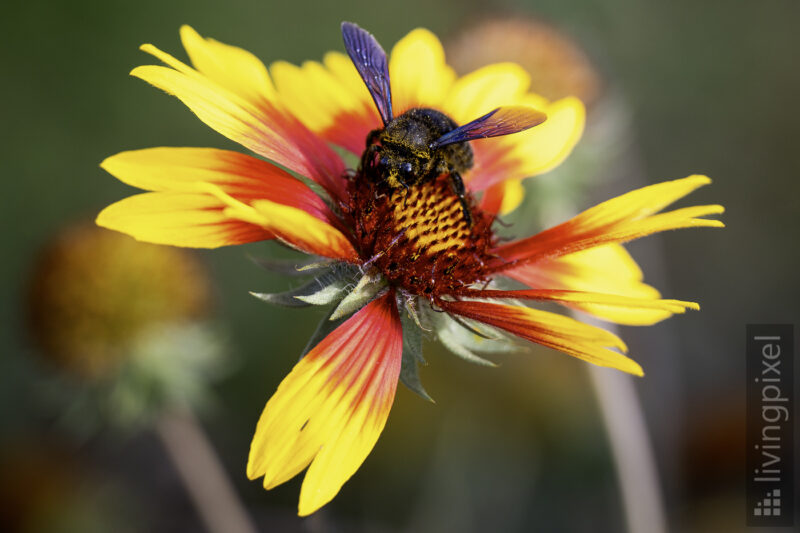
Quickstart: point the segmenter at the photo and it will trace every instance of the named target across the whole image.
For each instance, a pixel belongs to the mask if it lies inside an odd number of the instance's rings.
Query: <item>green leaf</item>
[[[401,313],[401,319],[403,331],[403,346],[400,379],[404,385],[424,399],[433,403],[436,403],[425,390],[421,382],[419,375],[418,363],[425,364],[425,360],[422,354],[422,331],[406,313]]]

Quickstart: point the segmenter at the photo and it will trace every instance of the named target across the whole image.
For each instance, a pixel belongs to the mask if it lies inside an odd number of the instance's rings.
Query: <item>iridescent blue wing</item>
[[[374,101],[385,126],[393,119],[390,81],[386,53],[374,37],[368,32],[353,23],[343,22],[341,26],[345,47],[358,72],[365,83]]]
[[[546,120],[546,114],[529,107],[521,106],[509,106],[497,108],[483,116],[464,125],[458,127],[443,135],[431,144],[430,148],[437,148],[444,145],[467,141],[482,138],[501,136],[516,133],[530,128],[540,124]]]

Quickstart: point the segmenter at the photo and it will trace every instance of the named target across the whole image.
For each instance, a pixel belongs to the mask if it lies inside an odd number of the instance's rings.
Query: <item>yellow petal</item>
[[[573,97],[567,97],[554,102],[544,107],[536,107],[547,114],[547,120],[540,125],[515,135],[514,141],[514,148],[509,155],[520,159],[520,177],[528,177],[542,174],[556,167],[570,154],[582,135],[585,123],[585,107],[581,101]],[[534,105],[535,100],[531,99],[529,104]]]
[[[686,178],[664,182],[640,188],[604,202],[583,212],[570,221],[572,225],[595,226],[601,226],[611,224],[627,219],[638,220],[658,212],[679,199],[689,194],[698,188],[712,183],[709,177],[701,175],[692,175]]]
[[[341,176],[344,170],[344,163],[323,140],[312,133],[298,120],[289,114],[277,102],[268,102],[265,98],[258,104],[243,97],[241,92],[234,92],[151,45],[144,45],[142,49],[157,57],[172,67],[144,66],[134,69],[131,74],[177,97],[185,104],[205,123],[226,137],[275,162],[315,181],[336,197],[344,197],[344,181]],[[252,90],[247,89],[246,94],[252,94]]]
[[[402,348],[402,333],[393,295],[387,295],[369,304],[339,327],[303,358],[283,381],[267,404],[258,423],[251,447],[247,473],[251,479],[263,476],[265,488],[271,488],[289,479],[311,464],[303,483],[298,510],[301,516],[310,514],[331,500],[360,466],[373,447],[384,427],[394,396],[400,369]]]
[[[516,103],[534,107],[547,115],[547,120],[541,124],[522,132],[507,136],[480,140],[472,143],[476,164],[466,178],[470,189],[477,191],[484,190],[498,183],[508,180],[516,180],[541,174],[558,166],[571,152],[581,137],[585,121],[585,108],[579,100],[571,97],[548,103],[539,96],[529,93],[517,99]]]
[[[256,105],[275,100],[275,93],[266,68],[260,60],[248,51],[237,47],[225,44],[209,38],[204,38],[188,25],[183,25],[180,30],[180,34],[183,45],[195,68],[214,82],[235,94]]]
[[[454,83],[446,99],[442,104],[445,112],[459,124],[465,124],[499,107],[517,104],[526,92],[530,83],[530,77],[523,68],[513,63],[499,63],[486,66],[460,78]]]
[[[98,225],[130,235],[138,240],[152,243],[195,248],[214,248],[222,246],[247,243],[272,238],[272,234],[264,228],[243,222],[224,213],[225,204],[212,196],[201,193],[155,192],[131,196],[107,207],[98,216],[96,221]]]
[[[288,244],[308,253],[349,261],[356,261],[358,256],[350,242],[343,233],[331,225],[319,219],[300,209],[267,200],[257,200],[252,202],[252,207],[259,216],[260,224]],[[231,210],[231,215],[237,211]]]
[[[475,163],[470,173],[464,177],[471,190],[481,191],[506,180],[517,180],[547,172],[562,162],[570,153],[582,135],[585,119],[585,108],[578,99],[570,97],[551,103],[539,95],[527,92],[531,78],[522,67],[513,63],[498,63],[481,68],[457,80],[443,103],[444,109],[458,123],[468,122],[500,106],[521,105],[532,107],[546,114],[548,118],[544,123],[523,132],[501,137],[480,140],[472,143]]]
[[[503,197],[499,213],[502,215],[506,215],[517,209],[524,199],[525,195],[525,189],[520,180],[509,180],[504,183]]]
[[[342,112],[360,110],[362,102],[340,83],[318,62],[308,61],[300,67],[282,61],[271,64],[271,71],[283,101],[292,113],[299,118],[313,131],[323,131],[331,125],[335,117]]]
[[[660,298],[660,293],[653,287],[643,282],[643,272],[622,245],[610,244],[584,250],[560,257],[527,264],[504,272],[503,274],[534,288],[566,289],[570,290],[616,294],[633,298],[656,299]],[[635,309],[605,306],[582,303],[571,306],[607,321],[627,325],[651,325],[672,316],[671,312],[655,309]]]
[[[349,95],[357,100],[363,105],[374,108],[374,102],[364,82],[347,54],[332,51],[325,54],[323,58],[323,63],[325,67],[336,80],[342,85]],[[376,126],[380,123],[380,118],[376,110],[374,115],[377,121]]]
[[[165,67],[157,66],[142,66],[134,69],[131,74],[179,98],[204,122],[221,134],[255,152],[297,171],[304,168],[305,164],[293,156],[281,154],[279,147],[283,142],[278,142],[276,132],[270,129],[264,116],[247,102],[234,94],[219,87],[202,77],[190,75]]]
[[[393,48],[390,56],[389,67],[392,91],[394,115],[397,116],[412,107],[429,107],[440,108],[456,76],[453,70],[445,62],[444,50],[438,38],[428,30],[419,28],[412,31],[398,42]]]

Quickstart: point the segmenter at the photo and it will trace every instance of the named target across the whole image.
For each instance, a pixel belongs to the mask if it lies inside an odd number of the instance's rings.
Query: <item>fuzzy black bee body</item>
[[[434,179],[446,173],[462,206],[465,221],[470,225],[471,219],[461,174],[473,167],[473,153],[468,141],[517,133],[542,123],[546,118],[545,114],[525,106],[499,107],[464,125],[459,125],[443,113],[429,108],[413,108],[395,118],[392,111],[392,100],[388,64],[385,52],[372,35],[352,23],[344,22],[341,27],[346,50],[369,92],[384,124],[383,128],[374,130],[367,136],[366,149],[361,160],[360,171],[374,183],[391,189],[408,188]]]
[[[432,180],[444,174],[450,177],[454,192],[458,195],[464,209],[465,220],[470,221],[469,212],[464,196],[464,188],[461,175],[473,166],[473,154],[468,142],[460,142],[437,147],[433,143],[445,134],[454,130],[458,127],[454,121],[441,112],[427,108],[413,108],[388,123],[385,128],[374,130],[368,135],[366,148],[361,161],[361,170],[373,183],[385,185],[392,189],[405,188]]]
[[[472,151],[467,141],[439,147],[432,147],[433,143],[443,135],[455,129],[457,125],[454,121],[439,111],[425,108],[414,108],[394,119],[385,128],[375,130],[368,136],[366,150],[362,157],[361,166],[371,180],[385,184],[393,188],[407,187],[433,179],[443,174],[464,173],[474,165]]]

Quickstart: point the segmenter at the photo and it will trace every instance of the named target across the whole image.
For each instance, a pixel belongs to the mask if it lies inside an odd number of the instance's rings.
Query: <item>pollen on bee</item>
[[[407,188],[394,189],[357,176],[349,182],[351,201],[346,214],[351,218],[362,257],[372,258],[370,264],[380,270],[389,282],[404,291],[434,300],[445,294],[457,294],[458,290],[487,279],[488,271],[484,265],[490,257],[489,251],[495,243],[491,225],[494,217],[483,212],[468,198],[473,223],[468,223],[458,196],[453,192],[447,175]]]

